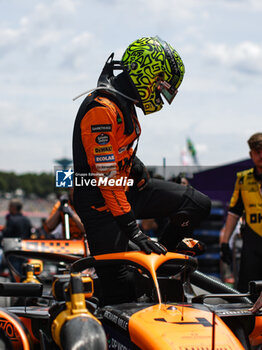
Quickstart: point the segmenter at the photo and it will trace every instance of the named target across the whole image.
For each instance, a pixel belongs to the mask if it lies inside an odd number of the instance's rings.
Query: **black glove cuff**
[[[222,243],[221,246],[221,252],[220,250],[221,259],[226,263],[230,265],[232,261],[232,252],[230,248],[228,243]]]
[[[115,218],[121,230],[130,238],[132,237],[139,232],[139,228],[136,222],[136,220],[133,212],[131,209],[131,211],[125,214],[119,216],[115,216]]]
[[[144,164],[136,155],[133,161],[130,174],[134,179],[134,180],[138,182],[141,178],[148,178],[149,176],[148,172],[145,165]]]
[[[224,251],[230,252],[231,250],[229,246],[229,243],[222,243],[221,246],[221,250]]]
[[[66,195],[62,195],[60,198],[60,200],[61,206],[62,206],[67,203],[69,202],[69,198],[68,195],[64,194]]]

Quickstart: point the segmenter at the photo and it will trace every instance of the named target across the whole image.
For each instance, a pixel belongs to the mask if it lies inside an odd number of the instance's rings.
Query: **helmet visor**
[[[157,88],[161,95],[163,95],[163,96],[169,104],[171,104],[178,91],[176,88],[165,81],[158,81],[157,84]]]

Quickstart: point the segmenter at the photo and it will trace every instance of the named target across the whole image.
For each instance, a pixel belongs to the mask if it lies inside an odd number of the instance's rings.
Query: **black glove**
[[[232,263],[232,252],[230,248],[228,243],[222,243],[221,246],[220,251],[220,255],[222,260],[229,265]]]
[[[149,178],[149,174],[144,164],[136,157],[134,157],[133,163],[131,168],[130,175],[134,180],[134,184],[138,189],[139,191],[143,190],[146,186],[148,182]]]
[[[66,205],[65,207],[65,205],[60,207],[62,209],[60,209],[64,214],[68,214],[70,216],[68,217],[73,217],[75,213],[74,212],[72,208],[70,206]]]
[[[69,202],[69,198],[67,194],[65,194],[61,196],[59,200],[60,200],[61,206],[62,206],[67,203]]]
[[[60,204],[61,202],[59,209],[59,210],[65,214],[68,214],[70,218],[74,216],[74,210],[70,207],[68,203],[69,203],[69,198],[67,194],[60,196]]]
[[[167,249],[162,245],[159,243],[152,240],[140,230],[138,230],[138,232],[128,238],[134,243],[143,251],[147,254],[151,254],[153,252],[157,254],[164,254],[164,256],[167,252]]]
[[[135,244],[143,251],[147,254],[149,254],[152,252],[159,254],[165,254],[167,253],[167,249],[161,244],[152,240],[140,230],[137,224],[133,213],[132,210],[130,212],[120,216],[116,216],[115,218],[118,224],[121,229],[126,235],[130,241],[131,241]]]

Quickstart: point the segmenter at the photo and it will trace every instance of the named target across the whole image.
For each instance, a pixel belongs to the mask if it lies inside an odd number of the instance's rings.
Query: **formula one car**
[[[165,255],[149,254],[136,251],[79,258],[78,256],[43,252],[10,250],[5,252],[7,260],[13,255],[55,261],[63,261],[68,269],[67,274],[55,275],[52,287],[52,295],[45,295],[42,291],[42,285],[38,283],[0,283],[0,295],[7,295],[38,298],[38,305],[12,306],[1,310],[1,339],[13,349],[106,349],[131,349],[216,350],[233,350],[250,349],[262,343],[262,313],[254,315],[248,311],[252,302],[247,297],[259,292],[260,284],[253,282],[250,294],[241,294],[219,282],[205,276],[197,271],[197,259],[177,253],[169,253]],[[138,273],[144,281],[144,295],[131,303],[108,305],[100,305],[98,300],[93,294],[93,282],[95,286],[99,282],[80,272],[108,264],[124,264]],[[195,294],[194,285],[214,291],[209,294]],[[48,300],[49,304],[44,306],[41,303],[43,299]],[[83,324],[83,320],[93,321]],[[106,333],[107,344],[104,342]]]
[[[25,262],[29,260],[30,263],[34,265],[34,271],[36,275],[41,275],[41,281],[43,282],[47,281],[51,283],[53,275],[57,272],[57,265],[59,261],[55,265],[55,260],[49,259],[45,259],[45,267],[42,261],[38,257],[37,253],[47,253],[50,257],[54,254],[59,256],[59,254],[70,255],[80,258],[88,255],[88,248],[87,244],[86,239],[79,240],[57,239],[32,239],[10,238],[4,238],[2,241],[2,245],[4,253],[12,251],[14,252],[23,251],[28,252],[32,252],[36,257],[32,262],[31,253],[29,258],[24,258]],[[8,267],[11,273],[13,278],[16,282],[20,282],[24,276],[17,270],[13,264],[9,261]],[[20,256],[19,256],[21,261],[21,254]]]

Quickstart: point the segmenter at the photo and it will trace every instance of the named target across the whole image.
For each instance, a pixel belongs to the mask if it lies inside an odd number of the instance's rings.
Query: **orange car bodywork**
[[[183,305],[161,304],[147,308],[132,315],[129,321],[129,332],[131,340],[140,348],[144,350],[164,349],[167,350],[197,350],[201,349],[212,350],[212,336],[213,330],[212,313],[194,308],[187,304]],[[236,349],[240,350],[244,348],[232,332],[219,317],[215,317],[215,328],[214,349],[232,350]]]
[[[105,261],[110,260],[130,261],[147,270],[152,277],[157,291],[158,301],[156,304],[142,306],[130,314],[127,322],[109,311],[108,310],[109,319],[115,319],[115,325],[120,324],[125,326],[125,334],[123,343],[112,335],[108,335],[109,341],[113,342],[112,346],[127,349],[132,348],[133,343],[139,348],[145,350],[163,349],[168,350],[215,350],[219,349],[228,350],[240,350],[244,348],[234,334],[221,318],[213,313],[206,307],[200,304],[180,303],[163,303],[161,299],[161,295],[157,277],[157,269],[164,263],[170,260],[177,260],[190,265],[191,258],[186,255],[168,252],[166,255],[158,255],[153,253],[149,255],[142,252],[134,251],[130,252],[107,254],[95,256],[95,260],[101,260]],[[257,316],[255,322],[255,326],[249,337],[252,345],[257,345],[262,343],[262,316]],[[69,247],[73,244],[77,244],[78,248],[82,246],[82,251],[84,251],[84,243],[80,241],[70,241]],[[41,245],[42,241],[38,241],[38,249],[46,252],[49,244]],[[29,241],[24,241],[22,246],[29,251],[33,248]],[[118,330],[113,327],[113,331],[116,335]],[[121,310],[125,313],[125,305]],[[69,249],[71,255],[73,250]]]
[[[257,316],[255,320],[255,324],[254,328],[252,332],[249,336],[250,342],[251,345],[254,346],[262,344],[262,316]]]
[[[23,240],[21,241],[22,245],[21,250],[25,251],[46,252],[61,254],[69,254],[83,256],[86,254],[85,249],[85,245],[84,240],[58,240],[52,239],[48,240],[44,239],[45,240]]]
[[[140,348],[144,350],[164,349],[167,350],[215,350],[219,349],[228,350],[240,350],[244,348],[240,342],[229,328],[220,317],[216,316],[209,310],[204,310],[197,304],[163,304],[161,300],[160,292],[156,274],[158,267],[170,259],[180,259],[185,261],[189,260],[189,256],[176,253],[168,253],[165,255],[139,253],[135,252],[126,252],[95,256],[95,260],[130,260],[146,268],[150,273],[155,283],[159,300],[159,304],[148,307],[134,313],[130,318],[128,324],[128,329],[130,340]],[[250,336],[251,345],[257,345],[262,343],[262,316],[257,316],[255,327]],[[119,343],[115,339],[115,347]],[[212,341],[212,331],[215,336]]]
[[[87,255],[88,248],[84,239],[80,240],[70,240],[62,239],[64,240],[56,239],[52,239],[48,240],[46,239],[41,240],[30,239],[26,240],[20,240],[15,247],[15,251],[31,252],[38,253],[47,253],[69,255],[75,256],[80,258]],[[41,260],[37,259],[31,259],[29,255],[28,262],[32,264],[38,263],[40,272],[44,271],[43,270],[43,264]],[[16,282],[20,282],[21,278],[14,269],[11,268],[12,272]]]
[[[99,255],[94,257],[97,260],[129,260],[137,263],[147,269],[150,273],[155,284],[159,301],[161,304],[161,296],[156,273],[157,268],[165,262],[171,259],[180,259],[184,261],[189,260],[189,256],[175,253],[168,253],[165,255],[150,254],[150,255],[140,252],[139,254],[135,251],[130,252],[118,253]]]

